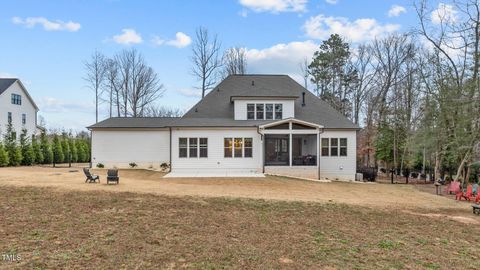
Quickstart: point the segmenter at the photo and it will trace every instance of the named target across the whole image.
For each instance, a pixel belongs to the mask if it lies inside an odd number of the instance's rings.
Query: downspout
[[[170,140],[169,138],[170,143],[169,152],[169,164],[170,162],[169,170],[169,174],[172,170],[172,129],[173,128],[169,127],[169,134]]]
[[[265,144],[263,139],[264,135],[260,132],[260,129],[258,125],[257,127],[257,132],[260,136],[262,143],[262,173],[265,173]]]
[[[318,180],[322,179],[321,178],[321,167],[320,160],[322,155],[321,154],[321,139],[320,134],[323,134],[324,130],[323,128],[321,129],[319,129],[318,138],[318,146],[317,144],[318,152],[319,154],[317,158],[318,168]]]

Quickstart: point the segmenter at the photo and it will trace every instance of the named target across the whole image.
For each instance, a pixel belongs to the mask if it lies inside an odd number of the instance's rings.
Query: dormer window
[[[250,120],[255,120],[255,104],[247,104],[247,119]]]
[[[283,105],[281,104],[275,104],[275,119],[283,119]]]
[[[256,104],[256,119],[259,120],[264,119],[264,104]]]
[[[279,103],[247,103],[246,106],[246,120],[279,120],[283,119],[283,104]]]
[[[15,105],[21,105],[21,96],[17,94],[13,94],[12,92],[11,97],[11,103]]]

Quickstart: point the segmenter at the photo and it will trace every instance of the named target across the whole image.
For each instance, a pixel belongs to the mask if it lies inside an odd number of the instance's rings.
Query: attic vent
[[[198,112],[198,108],[195,108],[195,112]]]
[[[220,92],[220,88],[217,88],[217,92]]]
[[[306,105],[305,102],[305,92],[302,92],[302,107]]]
[[[255,85],[253,80],[252,79],[251,85],[254,86]]]

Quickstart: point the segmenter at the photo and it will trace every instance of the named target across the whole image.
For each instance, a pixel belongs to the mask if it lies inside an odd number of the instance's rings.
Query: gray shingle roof
[[[112,117],[92,125],[86,128],[162,128],[169,127],[173,122],[179,118],[171,117],[143,117],[139,118],[129,117]]]
[[[301,120],[321,125],[328,129],[358,129],[359,127],[333,108],[328,104],[307,90],[287,75],[231,75],[224,80],[211,91],[200,101],[194,106],[181,118],[111,118],[98,123],[88,128],[141,127],[165,127],[169,126],[176,127],[253,127],[267,123],[272,122],[272,120],[265,121],[245,120],[234,120],[234,108],[230,98],[233,96],[280,97],[290,97],[294,96],[298,97],[295,101],[295,118]],[[302,93],[305,92],[305,106],[302,106]]]
[[[14,78],[0,78],[0,95],[14,83],[14,82],[18,80]]]

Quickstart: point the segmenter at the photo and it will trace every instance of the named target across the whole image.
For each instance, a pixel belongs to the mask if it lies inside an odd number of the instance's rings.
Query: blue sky
[[[202,25],[217,35],[224,49],[233,46],[246,47],[249,73],[277,73],[288,74],[298,80],[300,71],[297,64],[305,57],[310,58],[313,52],[330,33],[337,32],[355,44],[370,40],[377,36],[396,31],[400,32],[409,31],[417,23],[411,0],[251,0],[213,1],[186,0],[174,1],[144,1],[108,0],[84,1],[0,0],[2,12],[0,19],[0,32],[2,39],[0,50],[0,77],[17,77],[22,80],[40,107],[40,113],[46,120],[48,127],[79,130],[94,122],[94,95],[85,85],[83,63],[96,49],[109,56],[126,48],[137,48],[145,57],[147,61],[157,72],[166,89],[164,96],[159,100],[158,104],[187,109],[200,99],[194,87],[197,83],[190,71],[191,44],[196,28]],[[99,118],[104,119],[108,113],[103,109]]]

